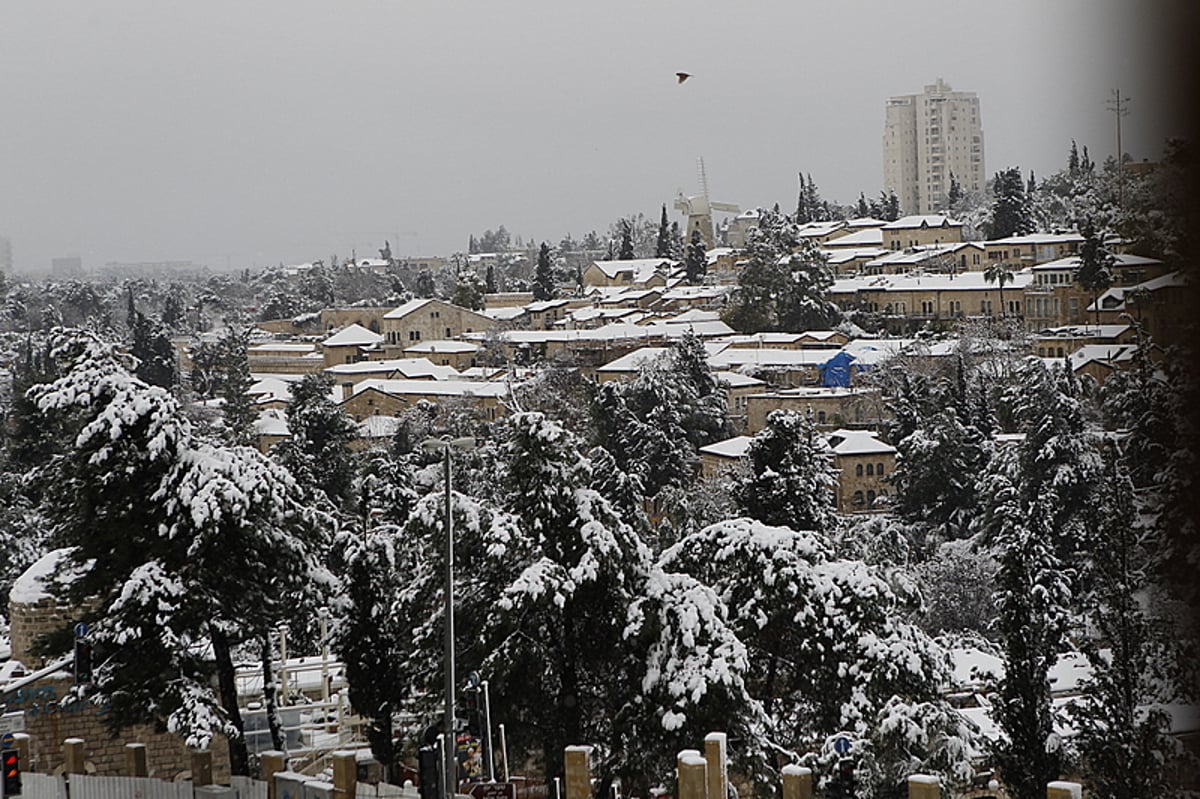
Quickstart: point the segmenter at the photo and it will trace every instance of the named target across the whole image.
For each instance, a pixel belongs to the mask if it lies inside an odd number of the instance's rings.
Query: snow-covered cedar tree
[[[252,441],[252,426],[257,414],[252,400],[247,392],[252,383],[247,356],[248,339],[250,328],[228,327],[216,341],[206,341],[197,346],[192,354],[192,369],[190,380],[193,388],[203,398],[218,397],[222,400],[222,438],[232,444],[249,445]]]
[[[766,524],[827,533],[832,529],[835,518],[832,497],[837,482],[830,456],[824,450],[824,442],[807,416],[796,411],[776,410],[767,415],[765,427],[752,440],[745,456],[749,469],[733,489],[734,499],[744,514]]]
[[[130,351],[137,362],[135,372],[137,376],[149,384],[169,389],[176,385],[178,381],[177,354],[167,332],[161,323],[148,317],[139,311],[135,311],[131,332],[132,337]]]
[[[240,642],[256,640],[297,608],[297,597],[329,587],[332,581],[317,559],[326,544],[327,520],[307,508],[301,490],[286,471],[251,448],[221,448],[197,438],[171,394],[133,377],[114,348],[89,334],[67,331],[57,336],[55,352],[64,376],[28,390],[45,416],[74,432],[74,449],[57,457],[45,468],[57,488],[43,509],[54,520],[56,541],[68,549],[70,579],[53,587],[58,596],[90,624],[96,662],[89,698],[106,706],[105,719],[115,727],[153,721],[180,735],[189,746],[207,748],[216,734],[230,736],[231,770],[242,775],[248,772],[231,652]],[[56,640],[69,646],[70,624]]]
[[[707,254],[704,242],[699,229],[692,230],[690,242],[687,247],[685,259],[685,270],[687,282],[694,285],[702,282],[707,271]]]
[[[1012,167],[996,174],[993,180],[992,190],[994,197],[988,235],[988,239],[998,239],[1031,232],[1033,229],[1029,199],[1026,193],[1026,186],[1019,167]]]
[[[1036,504],[1045,515],[1042,523],[1057,556],[1068,563],[1073,561],[1078,546],[1084,539],[1082,528],[1089,513],[1094,512],[1091,494],[1101,472],[1101,460],[1097,438],[1089,423],[1078,380],[1066,364],[1047,365],[1042,359],[1030,357],[1018,367],[1018,379],[1007,387],[1004,400],[1025,436],[1016,446],[1016,458],[992,459],[997,468],[1007,468],[1009,481],[1018,490],[1020,503],[1027,512]]]
[[[558,291],[550,249],[547,243],[543,242],[540,247],[534,276],[533,289],[534,299],[540,301],[553,299],[558,295]]]
[[[305,375],[291,386],[291,400],[287,410],[288,426],[291,436],[272,448],[272,455],[289,469],[299,483],[314,494],[314,498],[326,499],[336,508],[343,508],[351,499],[356,467],[349,444],[357,435],[357,429],[353,421],[332,398],[333,378],[324,372],[313,372]]]
[[[392,720],[411,693],[412,685],[403,679],[402,667],[408,648],[409,629],[405,617],[396,611],[395,600],[403,588],[395,550],[404,543],[395,524],[385,523],[362,532],[340,531],[335,542],[344,591],[332,631],[332,646],[344,665],[351,706],[367,721],[366,734],[373,755],[383,765],[390,782],[397,781],[399,762]]]
[[[796,224],[786,216],[770,210],[762,210],[758,227],[749,232],[745,248],[745,261],[740,269],[733,303],[725,315],[726,321],[739,332],[748,333],[770,330],[797,332],[810,329],[825,329],[840,320],[840,311],[825,296],[834,279],[825,258],[810,242],[798,240]]]
[[[922,609],[916,618],[923,629],[932,635],[967,632],[988,636],[995,633],[992,627],[996,614],[993,586],[998,566],[995,555],[972,539],[945,541],[925,560],[913,567],[913,575],[919,584],[923,600]]]
[[[731,627],[746,647],[750,668],[746,680],[750,693],[763,706],[768,725],[762,744],[785,751],[806,751],[820,746],[827,736],[844,733],[858,740],[874,735],[881,711],[894,696],[908,703],[935,703],[949,662],[944,649],[902,617],[915,598],[897,593],[879,570],[861,562],[835,559],[830,542],[818,533],[792,530],[743,518],[718,523],[686,537],[663,554],[658,565],[665,572],[683,572],[711,588],[726,606]],[[958,743],[934,739],[924,757],[951,757],[938,747],[958,747]]]
[[[455,493],[456,625],[460,672],[478,671],[490,682],[494,717],[504,717],[511,747],[545,751],[548,776],[561,772],[561,762],[554,755],[571,743],[613,741],[612,719],[636,681],[628,672],[636,663],[627,657],[623,639],[630,603],[642,593],[651,555],[617,511],[592,488],[591,464],[580,454],[581,441],[537,412],[514,414],[501,426],[499,508],[489,508]],[[420,501],[405,534],[413,571],[402,594],[403,613],[412,625],[414,683],[435,689],[440,675],[441,589],[444,558],[443,501],[439,491]]]
[[[1187,373],[1170,375],[1157,369],[1150,359],[1149,342],[1143,341],[1135,352],[1136,368],[1114,370],[1101,387],[1100,402],[1106,429],[1127,431],[1123,443],[1123,457],[1136,488],[1148,488],[1158,485],[1163,466],[1168,464],[1174,452],[1183,442],[1176,438],[1176,423],[1171,406],[1177,393],[1185,390],[1191,378]],[[1164,367],[1180,373],[1178,358],[1167,358]]]
[[[920,426],[897,443],[897,464],[892,478],[896,491],[896,509],[904,518],[926,524],[938,530],[941,538],[958,538],[964,536],[977,510],[978,500],[978,476],[986,464],[989,454],[988,442],[977,428],[962,423],[957,407],[948,407],[925,418]]]
[[[1047,781],[1060,779],[1063,760],[1062,743],[1054,729],[1048,674],[1063,648],[1067,626],[1071,574],[1062,568],[1047,528],[1052,511],[1042,503],[1024,503],[1020,490],[1002,470],[988,476],[987,489],[986,535],[995,543],[1000,558],[996,582],[997,628],[1002,644],[1005,673],[993,702],[992,713],[1005,738],[995,746],[994,755],[1004,782],[1015,799],[1042,799]]]
[[[1091,535],[1090,554],[1082,583],[1088,587],[1084,600],[1088,634],[1082,646],[1092,670],[1081,697],[1068,708],[1077,735],[1073,743],[1080,754],[1082,771],[1096,796],[1165,797],[1172,794],[1168,789],[1171,762],[1180,754],[1168,734],[1170,720],[1159,704],[1183,698],[1160,673],[1166,641],[1161,640],[1162,630],[1145,611],[1140,600],[1149,590],[1152,538],[1135,505],[1133,486],[1114,446],[1107,451],[1105,477],[1100,487],[1101,520]]]
[[[612,381],[599,386],[592,408],[598,443],[611,453],[622,470],[639,478],[647,495],[652,497],[666,486],[687,484],[695,474],[699,459],[696,448],[726,438],[730,431],[725,398],[708,366],[704,346],[690,332],[676,342],[661,356],[643,365],[634,379],[627,382]]]

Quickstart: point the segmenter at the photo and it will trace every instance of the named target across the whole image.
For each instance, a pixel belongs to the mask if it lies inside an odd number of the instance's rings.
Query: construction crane
[[[682,212],[688,219],[685,243],[690,242],[692,237],[692,231],[698,230],[707,249],[715,245],[713,218],[713,210],[738,214],[741,210],[737,204],[710,201],[708,186],[703,157],[697,159],[698,176],[701,194],[687,197],[680,191],[674,202],[674,208]]]

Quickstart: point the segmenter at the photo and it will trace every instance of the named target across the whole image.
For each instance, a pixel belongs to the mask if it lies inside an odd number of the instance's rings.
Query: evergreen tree
[[[289,470],[300,484],[337,507],[344,507],[351,499],[356,467],[349,443],[358,436],[355,424],[333,400],[330,393],[334,385],[333,377],[323,372],[308,373],[291,386],[291,399],[287,411],[289,438],[273,447],[273,453]]]
[[[900,217],[901,211],[898,197],[892,189],[885,192],[881,192],[880,211],[879,218],[888,221],[897,221]]]
[[[855,210],[857,217],[864,218],[871,215],[871,211],[865,197],[865,193],[860,192],[860,196],[858,199]]]
[[[1110,287],[1114,281],[1112,269],[1115,262],[1114,256],[1105,248],[1102,236],[1097,232],[1093,221],[1089,218],[1082,224],[1080,232],[1084,239],[1080,247],[1079,256],[1080,264],[1075,276],[1082,287],[1092,293],[1097,327],[1100,323],[1099,295]]]
[[[677,221],[673,221],[670,226],[669,239],[669,257],[674,261],[683,261],[685,256],[684,245],[681,230]]]
[[[1081,164],[1079,152],[1076,141],[1072,139],[1068,162],[1068,172],[1070,176],[1075,177],[1079,173]]]
[[[661,216],[655,250],[655,256],[659,258],[671,258],[671,248],[670,229],[668,221],[667,210],[664,203],[661,209]]]
[[[1133,487],[1117,452],[1109,449],[1101,493],[1099,521],[1092,538],[1084,583],[1089,587],[1084,602],[1092,634],[1083,647],[1093,674],[1085,683],[1083,697],[1071,706],[1071,717],[1078,734],[1075,743],[1082,757],[1084,773],[1095,795],[1134,798],[1168,797],[1167,771],[1175,752],[1168,735],[1169,720],[1163,711],[1149,706],[1156,702],[1176,698],[1158,691],[1157,666],[1163,649],[1137,597],[1148,589],[1151,539],[1135,505]]]
[[[905,518],[930,524],[952,538],[963,537],[977,513],[979,497],[978,476],[986,465],[989,451],[979,430],[962,422],[959,407],[949,407],[924,419],[919,427],[897,443],[897,465],[892,479],[897,493],[897,509]]]
[[[76,690],[106,707],[105,720],[113,728],[152,721],[181,736],[189,747],[207,748],[216,733],[229,736],[231,772],[248,775],[248,761],[234,676],[233,648],[243,642],[256,641],[287,615],[296,613],[295,597],[330,584],[315,555],[325,544],[326,521],[306,507],[299,488],[284,471],[250,448],[219,448],[197,438],[171,395],[130,375],[113,349],[91,336],[77,334],[60,337],[55,350],[63,377],[29,389],[42,414],[76,431],[75,448],[45,467],[57,490],[45,508],[55,521],[59,543],[68,547],[62,572],[74,577],[53,587],[60,601],[76,609],[90,624],[95,660],[94,683]],[[69,624],[46,644],[49,648],[70,647]]]
[[[747,238],[745,263],[739,273],[734,302],[726,314],[726,322],[744,334],[768,330],[798,331],[826,328],[841,316],[837,308],[824,295],[834,281],[824,257],[810,242],[798,241],[796,226],[784,217],[773,212],[762,212],[758,227],[750,232]]]
[[[1058,659],[1068,624],[1067,606],[1071,596],[1062,567],[1046,535],[1043,521],[1047,510],[1042,502],[1025,509],[1017,489],[1006,478],[998,477],[991,485],[989,524],[1000,551],[1000,569],[997,576],[997,627],[1002,639],[1005,671],[991,712],[1007,739],[996,745],[995,755],[1004,783],[1016,799],[1042,799],[1047,782],[1060,778],[1063,764],[1061,742],[1054,731],[1048,672]]]
[[[989,232],[989,239],[999,239],[1021,234],[1033,232],[1029,201],[1019,167],[1013,167],[996,174],[993,183],[993,193],[994,197]]]
[[[535,300],[544,301],[557,297],[558,289],[554,274],[550,251],[548,246],[544,241],[540,247],[536,266],[533,285],[533,295]]]
[[[810,419],[797,412],[777,410],[767,415],[766,426],[753,439],[746,454],[750,472],[734,486],[733,495],[739,506],[747,516],[767,524],[826,533],[832,528],[834,519],[832,496],[836,485],[836,479],[830,458],[824,450]]]
[[[950,185],[947,197],[947,209],[950,210],[957,208],[962,201],[964,194],[961,185],[952,171],[950,174]]]
[[[635,258],[635,252],[633,242],[633,225],[631,221],[624,219],[620,221],[620,245],[617,257],[620,260],[630,260]]]
[[[485,278],[485,292],[488,294],[496,294],[498,291],[494,264],[489,262],[486,267]]]
[[[699,230],[692,230],[691,241],[687,249],[685,264],[686,278],[689,284],[695,285],[701,283],[705,276],[707,268],[707,255],[703,240]]]

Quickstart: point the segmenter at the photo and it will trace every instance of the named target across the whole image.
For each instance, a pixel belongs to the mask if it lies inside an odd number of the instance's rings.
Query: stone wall
[[[24,665],[28,670],[34,671],[46,664],[46,658],[33,655],[33,648],[38,638],[43,635],[60,631],[70,626],[75,617],[70,611],[60,608],[53,598],[45,597],[33,603],[23,603],[11,602],[9,606],[10,617],[11,657]]]
[[[149,776],[168,780],[190,769],[190,751],[179,736],[155,730],[149,725],[132,726],[115,733],[104,724],[103,709],[84,703],[61,702],[72,686],[72,681],[65,676],[43,680],[5,696],[9,710],[24,710],[26,732],[30,737],[31,771],[52,773],[63,766],[63,740],[73,737],[84,739],[88,773],[115,776],[126,774],[125,744],[141,743],[146,745]],[[226,781],[229,774],[228,742],[221,738],[213,740],[213,775],[219,781]]]

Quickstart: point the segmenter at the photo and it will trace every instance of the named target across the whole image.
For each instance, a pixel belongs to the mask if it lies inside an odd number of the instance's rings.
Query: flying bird
[[[690,73],[682,72],[677,72],[676,74],[679,85],[683,83],[692,75]]]

